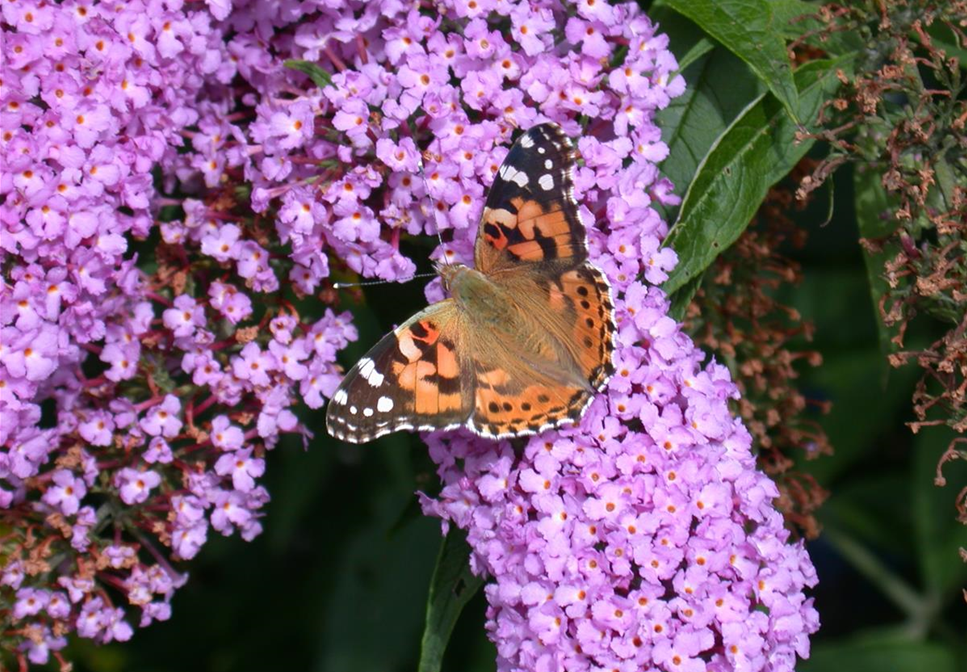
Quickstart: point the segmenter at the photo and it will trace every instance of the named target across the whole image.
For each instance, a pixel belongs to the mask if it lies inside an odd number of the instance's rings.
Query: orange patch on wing
[[[573,341],[582,373],[587,377],[592,386],[599,387],[613,371],[612,360],[613,309],[610,303],[610,293],[600,276],[600,270],[586,267],[568,272],[561,277],[563,294],[573,306],[574,316]],[[553,307],[555,299],[552,291],[550,302]]]
[[[510,377],[507,371],[502,369],[493,369],[495,370],[484,372],[480,372],[477,377],[480,382],[490,387],[497,386],[501,386],[507,384],[510,379]]]
[[[517,214],[518,226],[526,237],[530,239],[534,239],[534,226],[537,219],[546,213],[538,201],[516,198],[511,201],[518,210]]]
[[[434,382],[427,380],[427,377],[436,373],[437,369],[434,365],[428,362],[421,361],[414,364],[416,382],[415,395],[415,411],[419,414],[434,414],[438,412],[439,406],[439,386]]]
[[[564,293],[555,286],[551,284],[549,297],[550,301],[549,302],[550,306],[553,311],[558,313],[564,311],[567,306]]]
[[[428,320],[419,321],[419,324],[427,333],[421,340],[428,344],[435,343],[439,337],[439,329],[433,323]]]
[[[552,237],[570,234],[570,225],[563,210],[559,210],[537,217],[534,221],[534,225],[544,237]]]
[[[544,253],[539,243],[535,241],[529,241],[510,246],[507,250],[520,259],[528,261],[537,261],[544,258]]]
[[[422,355],[422,351],[414,344],[415,339],[412,333],[405,329],[403,332],[399,334],[399,344],[398,346],[401,353],[411,362],[418,360]]]
[[[501,208],[492,209],[490,208],[485,208],[482,218],[484,224],[491,223],[489,224],[502,225],[512,227],[516,224],[517,216],[505,209]]]
[[[480,388],[477,390],[476,397],[475,406],[478,413],[483,414],[487,414],[487,406],[490,401],[495,401],[497,397],[496,393],[490,388]]]
[[[458,362],[454,351],[445,346],[442,343],[437,345],[437,365],[439,375],[443,378],[452,379],[459,376],[460,370]]]
[[[542,260],[545,256],[544,250],[537,241],[528,241],[510,246],[508,250],[520,259],[527,261],[537,261]],[[574,248],[568,237],[561,237],[560,241],[555,241],[555,248],[558,258],[568,258],[574,256],[575,252]]]
[[[398,362],[394,362],[392,367],[394,375],[400,387],[411,392],[415,390],[416,386],[416,377],[417,371],[416,364],[405,364]]]
[[[495,226],[499,234],[498,236],[494,236],[488,233],[484,233],[484,237],[496,250],[502,250],[508,245],[508,241],[501,227],[502,226],[512,227],[516,226],[516,216],[504,209],[488,209],[484,210],[483,219],[483,224],[491,224]]]
[[[451,394],[439,395],[439,413],[459,410],[463,405],[462,399],[460,393],[455,393]]]
[[[511,394],[502,394],[491,388],[477,387],[473,420],[478,429],[487,433],[497,434],[516,433],[524,431],[535,431],[545,426],[557,424],[569,418],[576,419],[590,397],[590,392],[580,388],[561,385],[530,385],[515,393]]]

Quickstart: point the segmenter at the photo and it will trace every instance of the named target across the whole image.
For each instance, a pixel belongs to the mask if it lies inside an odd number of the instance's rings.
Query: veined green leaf
[[[669,154],[660,167],[661,172],[676,185],[678,193],[682,193],[695,175],[697,167],[713,145],[733,121],[748,105],[765,91],[755,76],[734,56],[722,47],[717,47],[714,51],[701,57],[683,72],[688,85],[685,92],[657,114],[656,122],[662,130],[662,139],[669,148]]]
[[[921,579],[930,599],[929,606],[934,609],[933,616],[939,620],[944,605],[961,598],[961,591],[967,581],[967,565],[955,560],[959,555],[959,549],[967,547],[967,528],[956,520],[955,500],[963,482],[956,482],[956,471],[950,463],[944,473],[948,479],[945,487],[938,487],[936,480],[938,463],[951,441],[959,435],[947,428],[928,427],[920,430],[915,438],[913,453],[914,467],[911,471],[912,499],[910,503],[915,537],[911,540],[920,560]]]
[[[677,322],[681,322],[685,317],[688,307],[701,285],[705,273],[700,273],[694,277],[672,294],[669,296],[670,304],[668,315]]]
[[[749,66],[782,104],[786,111],[795,122],[801,119],[798,100],[798,91],[793,75],[785,44],[786,27],[775,16],[769,0],[666,0],[665,4],[691,19]],[[783,22],[788,19],[783,15]]]
[[[856,636],[843,641],[824,643],[814,647],[808,660],[799,661],[796,668],[799,672],[826,672],[832,670],[848,670],[852,672],[920,672],[928,670],[932,672],[954,672],[959,669],[952,650],[942,645],[928,642],[911,641],[899,634],[886,632],[878,636]]]
[[[678,218],[665,242],[676,251],[680,261],[663,285],[669,295],[706,269],[717,256],[741,235],[771,186],[788,173],[812,146],[813,140],[797,141],[798,129],[773,98],[763,95],[753,101],[719,138],[702,161],[683,199]],[[839,86],[833,72],[841,59],[833,61],[814,61],[796,71],[796,81],[800,89],[799,118],[813,120],[827,96]]]

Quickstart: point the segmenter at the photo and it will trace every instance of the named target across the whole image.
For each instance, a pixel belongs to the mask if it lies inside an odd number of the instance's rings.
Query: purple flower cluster
[[[501,669],[588,669],[599,664],[621,669],[653,663],[669,669],[764,669],[803,655],[816,618],[800,589],[812,579],[803,550],[787,543],[769,501],[775,490],[753,470],[746,432],[728,416],[724,400],[734,391],[720,367],[699,368],[699,355],[667,316],[663,294],[638,282],[660,283],[675,257],[658,246],[667,229],[650,204],[676,201],[654,165],[667,154],[652,115],[685,87],[665,39],[632,3],[483,0],[444,2],[433,8],[400,3],[309,1],[176,3],[19,2],[3,4],[2,160],[3,283],[0,287],[0,504],[18,525],[0,550],[0,627],[0,642],[32,662],[43,663],[70,631],[103,642],[131,637],[130,608],[140,609],[140,625],[170,616],[169,598],[187,577],[170,562],[196,556],[211,530],[253,538],[268,494],[257,482],[280,433],[303,431],[292,409],[297,398],[318,409],[339,381],[334,357],[356,334],[347,316],[320,308],[321,319],[305,319],[286,298],[285,290],[332,299],[329,268],[389,279],[409,278],[416,265],[399,250],[402,235],[442,235],[432,258],[469,261],[484,196],[517,128],[552,119],[576,139],[584,161],[575,176],[595,258],[617,288],[620,319],[619,374],[580,427],[532,441],[521,459],[506,446],[457,436],[432,440],[447,488],[427,510],[469,530],[477,569],[492,575],[490,628],[501,653]],[[331,73],[324,86],[283,64],[292,58]],[[427,297],[441,298],[440,284],[433,282]],[[42,421],[41,403],[54,410]]]
[[[494,579],[486,588],[490,637],[498,647],[498,670],[791,670],[809,651],[808,635],[818,628],[818,615],[802,591],[817,580],[802,544],[790,545],[782,519],[771,503],[779,491],[755,466],[749,433],[729,412],[727,400],[738,395],[726,369],[705,359],[668,315],[667,297],[657,288],[677,259],[659,243],[668,230],[651,204],[674,200],[654,165],[668,153],[652,116],[681,90],[681,79],[668,79],[677,66],[655,27],[628,8],[583,3],[564,21],[552,6],[502,4],[512,29],[506,32],[479,17],[471,18],[461,38],[401,30],[399,82],[440,79],[431,66],[434,54],[450,55],[450,69],[462,80],[459,93],[421,93],[436,138],[430,144],[427,180],[436,230],[454,229],[454,242],[443,249],[468,259],[482,193],[476,185],[503,157],[501,147],[486,155],[493,127],[487,120],[473,125],[452,101],[504,122],[526,126],[549,117],[577,136],[584,163],[575,176],[576,194],[594,228],[589,233],[592,256],[615,287],[618,329],[617,374],[577,426],[530,439],[522,451],[460,432],[429,436],[429,444],[445,486],[437,499],[423,498],[424,511],[468,531],[474,570]],[[412,146],[375,140],[382,162],[412,171]],[[405,129],[411,88],[404,85],[398,101],[382,101],[384,129],[394,116]],[[583,130],[572,120],[581,113],[593,119]],[[367,148],[372,134],[360,132],[356,148]],[[623,63],[608,64],[625,47]],[[401,227],[422,220],[402,217]],[[362,96],[373,89],[356,86]]]
[[[144,238],[152,228],[152,166],[175,159],[181,128],[198,118],[192,106],[198,91],[207,80],[228,81],[235,71],[221,44],[221,36],[202,15],[186,15],[152,4],[107,5],[26,1],[3,4],[2,143],[2,250],[5,274],[0,290],[0,330],[3,358],[0,406],[0,443],[9,448],[0,455],[0,506],[6,508],[23,496],[23,480],[36,475],[63,434],[79,430],[101,447],[109,443],[112,427],[96,431],[96,421],[71,414],[86,386],[78,366],[93,352],[110,368],[105,375],[115,382],[132,376],[140,356],[139,337],[150,329],[153,311],[129,246],[131,237]],[[56,427],[40,429],[40,401],[53,398],[63,414]]]
[[[468,531],[473,569],[494,579],[487,587],[489,633],[498,650],[498,670],[659,670],[690,672],[741,670],[795,670],[796,656],[809,657],[809,635],[818,629],[818,614],[802,590],[816,584],[816,575],[801,542],[790,545],[782,517],[771,504],[779,491],[769,478],[756,470],[750,436],[741,422],[730,417],[727,400],[738,395],[726,368],[713,362],[702,366],[703,355],[667,316],[668,302],[662,290],[636,281],[617,283],[616,308],[621,327],[616,359],[617,374],[578,426],[530,439],[520,452],[504,441],[499,445],[464,434],[430,437],[431,452],[445,486],[438,499],[424,498],[424,511]],[[627,245],[628,230],[611,219],[607,247]],[[600,247],[594,257],[606,268],[616,263],[616,254]],[[641,248],[656,242],[658,229],[641,234]],[[649,261],[644,257],[635,273],[648,273]]]
[[[0,545],[0,668],[8,651],[21,661],[41,664],[65,645],[68,632],[103,642],[130,638],[129,610],[140,613],[140,626],[169,618],[171,596],[187,577],[170,562],[193,558],[213,531],[251,539],[261,531],[260,512],[269,495],[256,481],[265,470],[264,454],[284,432],[303,432],[291,407],[300,399],[317,409],[339,381],[336,353],[357,335],[347,316],[320,309],[321,319],[305,320],[282,295],[278,275],[295,265],[290,251],[277,250],[246,209],[233,214],[211,206],[221,195],[204,189],[212,155],[224,163],[230,150],[211,151],[236,136],[235,147],[246,147],[239,128],[218,140],[216,102],[230,94],[241,65],[211,11],[182,9],[181,3],[25,2],[2,5],[2,151],[0,261],[5,272],[0,287],[0,507],[7,533]],[[203,199],[164,199],[155,190],[154,168],[161,167],[165,188],[196,189]],[[179,207],[184,216],[156,221],[163,206]],[[180,151],[189,137],[193,151]]]
[[[296,264],[288,278],[303,292],[313,292],[329,274],[328,255],[337,257],[356,273],[389,280],[410,278],[415,264],[399,252],[400,235],[443,235],[447,242],[432,257],[469,261],[485,191],[507,151],[513,131],[550,118],[576,136],[579,116],[591,118],[593,127],[581,142],[588,164],[579,177],[587,189],[599,168],[630,152],[657,160],[663,150],[653,125],[642,131],[645,110],[664,105],[685,86],[681,78],[669,81],[676,62],[642,19],[638,38],[625,26],[634,8],[592,2],[564,5],[558,2],[440,2],[445,11],[422,11],[393,2],[350,2],[338,7],[317,5],[315,14],[304,7],[294,28],[282,32],[280,15],[259,7],[259,18],[278,27],[269,49],[277,59],[263,53],[257,78],[264,91],[248,129],[249,144],[222,152],[212,138],[240,137],[246,130],[229,124],[228,101],[198,124],[207,131],[193,142],[205,159],[206,180],[215,185],[228,167],[241,167],[253,186],[253,205],[258,211],[277,207],[276,230],[281,240],[291,245]],[[308,78],[280,66],[287,57],[320,63],[333,72],[330,85],[297,93]],[[210,250],[238,235],[231,223],[220,223],[208,233]],[[635,207],[641,180],[629,176],[621,193],[635,194],[627,204],[613,206],[628,212]],[[625,67],[611,67],[606,61],[629,46],[638,51]],[[229,49],[248,55],[264,46],[236,36]],[[236,29],[247,27],[252,15],[241,11],[228,19]],[[614,129],[614,140],[598,141]]]

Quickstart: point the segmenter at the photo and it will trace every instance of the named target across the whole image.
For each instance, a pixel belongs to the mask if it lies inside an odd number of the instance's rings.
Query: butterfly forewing
[[[433,305],[419,313],[382,339],[347,375],[332,399],[327,411],[327,428],[332,436],[355,443],[362,443],[397,430],[424,430],[460,426],[467,420],[472,408],[472,380],[461,373],[461,363],[458,358],[460,335],[465,326],[452,298]]]
[[[491,186],[478,232],[475,250],[475,266],[484,273],[495,273],[525,264],[546,264],[568,267],[577,266],[587,258],[586,232],[574,200],[572,176],[574,152],[570,141],[555,124],[541,124],[526,131],[508,153]]]

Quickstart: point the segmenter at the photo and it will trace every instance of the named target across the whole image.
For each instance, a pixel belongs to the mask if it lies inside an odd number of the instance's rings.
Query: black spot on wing
[[[540,246],[543,254],[543,258],[546,262],[558,258],[558,245],[554,237],[548,237],[541,234],[539,230],[535,229],[535,240]]]
[[[506,227],[498,227],[498,225],[491,223],[486,223],[483,227],[484,234],[495,240],[502,238],[502,230],[504,231],[504,235],[506,235]]]

